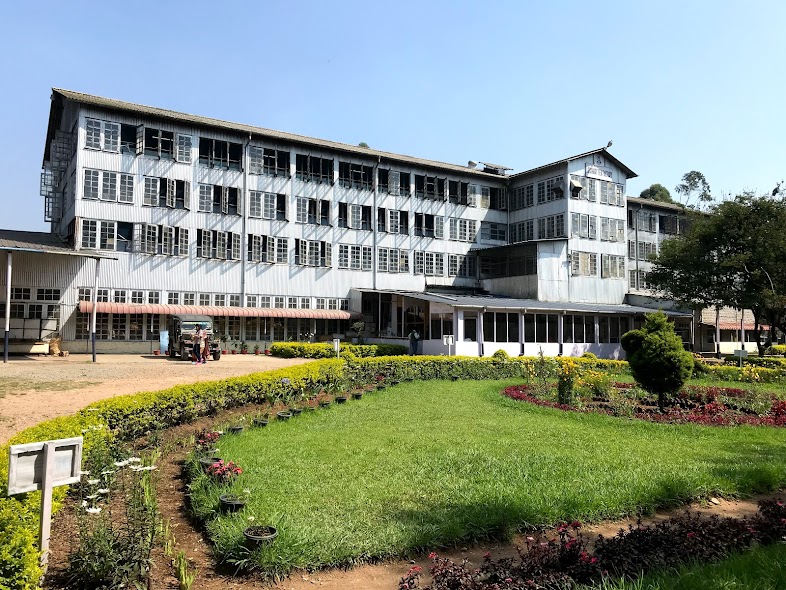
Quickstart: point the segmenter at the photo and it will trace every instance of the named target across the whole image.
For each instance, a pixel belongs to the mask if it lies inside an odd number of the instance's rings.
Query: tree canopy
[[[640,197],[643,198],[661,202],[674,203],[674,202],[668,189],[662,185],[657,183],[652,185],[640,193]]]
[[[786,202],[772,197],[744,194],[714,206],[707,213],[689,212],[688,232],[664,242],[647,281],[666,296],[694,307],[726,306],[753,311],[758,338],[761,325],[768,325],[786,332],[786,257]]]
[[[683,197],[685,206],[695,209],[700,209],[702,204],[710,203],[712,199],[710,186],[704,175],[698,171],[691,171],[683,175],[681,182],[675,188],[675,192]]]

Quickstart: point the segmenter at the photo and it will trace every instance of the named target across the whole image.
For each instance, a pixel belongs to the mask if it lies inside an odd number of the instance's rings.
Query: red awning
[[[186,314],[212,316],[253,317],[269,317],[348,320],[361,316],[344,310],[273,308],[227,307],[215,306],[196,306],[157,304],[139,304],[104,302],[97,302],[96,307],[97,313],[144,314],[182,315]],[[79,311],[85,313],[92,313],[93,305],[91,301],[79,301]]]
[[[740,327],[740,322],[720,322],[718,327],[722,330],[735,330],[739,331]],[[750,322],[743,322],[743,329],[747,331],[755,331],[755,323]],[[712,322],[703,322],[703,326],[704,325],[714,328],[716,323]],[[769,330],[769,326],[765,325],[759,325],[760,330],[765,331]]]

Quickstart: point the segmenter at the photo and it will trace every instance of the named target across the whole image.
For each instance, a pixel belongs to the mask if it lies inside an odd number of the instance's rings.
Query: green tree
[[[700,209],[703,204],[711,203],[712,199],[710,186],[704,175],[700,172],[696,171],[692,171],[683,175],[681,182],[675,187],[675,191],[683,197],[685,206],[695,209]]]
[[[674,202],[667,188],[660,184],[652,184],[652,185],[640,193],[640,197],[643,198],[661,202],[674,203]]]
[[[661,312],[646,315],[645,325],[640,329],[629,331],[622,336],[621,343],[626,353],[633,377],[648,391],[658,395],[658,405],[661,413],[664,409],[667,397],[675,395],[691,376],[694,364],[692,354],[685,350],[680,337],[674,331],[674,327]]]
[[[743,194],[712,207],[707,214],[689,213],[689,231],[663,243],[648,281],[665,296],[694,308],[724,306],[740,309],[750,309],[753,313],[760,355],[766,346],[761,340],[761,325],[767,325],[786,331],[786,261],[786,202],[767,196],[758,197],[751,194]]]

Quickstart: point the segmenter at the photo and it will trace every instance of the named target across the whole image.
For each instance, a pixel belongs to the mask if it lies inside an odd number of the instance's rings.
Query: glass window
[[[495,341],[495,314],[492,312],[487,312],[483,314],[483,340],[487,342],[491,342]]]
[[[558,316],[555,314],[548,314],[547,318],[548,330],[548,343],[558,343]]]
[[[532,314],[525,314],[523,318],[524,320],[524,342],[536,342],[535,323],[535,316]]]
[[[467,341],[473,341],[473,342],[477,340],[477,314],[474,312],[469,313],[465,311],[464,316],[464,340]]]
[[[536,338],[536,342],[544,343],[547,342],[547,332],[546,315],[542,314],[535,314]]]
[[[595,323],[595,316],[584,316],[584,342],[594,344],[597,340],[596,336]]]

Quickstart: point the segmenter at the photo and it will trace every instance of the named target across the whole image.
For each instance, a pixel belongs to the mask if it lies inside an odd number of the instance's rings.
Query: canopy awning
[[[740,327],[740,322],[727,322],[722,321],[718,323],[720,330],[735,330],[739,331]],[[747,321],[743,323],[743,329],[747,331],[751,331],[755,330],[755,323]],[[713,328],[715,327],[715,322],[702,322],[702,324]],[[769,330],[769,325],[760,325],[758,329],[765,331]]]
[[[343,310],[274,308],[209,306],[178,305],[162,304],[140,304],[105,302],[97,302],[96,307],[97,313],[142,314],[183,315],[181,314],[204,315],[214,317],[226,316],[237,317],[268,317],[348,320],[362,315]],[[79,312],[90,313],[93,309],[93,303],[89,301],[79,301]]]

